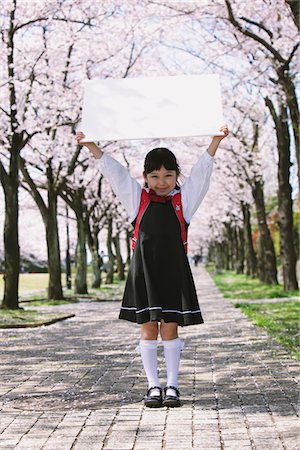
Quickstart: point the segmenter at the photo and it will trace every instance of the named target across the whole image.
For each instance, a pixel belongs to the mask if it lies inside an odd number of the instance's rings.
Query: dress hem
[[[200,312],[184,314],[184,315],[177,313],[166,313],[159,311],[146,311],[137,315],[136,311],[125,310],[121,310],[119,315],[119,319],[125,320],[139,324],[146,323],[152,321],[156,321],[160,322],[162,320],[167,323],[174,322],[183,327],[184,326],[203,324],[204,322],[203,318]]]

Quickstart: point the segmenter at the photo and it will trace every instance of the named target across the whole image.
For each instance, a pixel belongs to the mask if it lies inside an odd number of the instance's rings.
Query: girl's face
[[[169,194],[175,187],[177,182],[177,174],[175,170],[169,170],[162,166],[159,170],[155,170],[147,174],[144,173],[144,177],[145,181],[150,189],[154,190],[157,195],[165,196]]]

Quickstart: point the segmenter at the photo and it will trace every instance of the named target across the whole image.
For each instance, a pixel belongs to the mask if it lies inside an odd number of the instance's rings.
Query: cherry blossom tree
[[[233,6],[235,2],[225,1],[230,23],[244,36],[260,48],[271,64],[272,71],[269,70],[268,78],[276,87],[274,96],[278,104],[278,109],[269,96],[265,96],[266,105],[269,109],[275,125],[279,158],[278,179],[279,221],[281,254],[283,267],[284,290],[298,290],[298,284],[296,274],[296,255],[293,243],[293,212],[290,180],[290,156],[291,140],[288,122],[290,116],[298,166],[298,184],[300,188],[300,141],[299,137],[300,121],[299,109],[294,79],[296,67],[294,61],[299,52],[299,46],[300,42],[298,33],[293,29],[289,15],[283,2],[276,2],[278,13],[280,8],[281,14],[275,18],[274,23],[267,21],[267,17],[261,17],[259,21],[255,20],[243,10],[243,17],[237,18]]]
[[[93,276],[92,287],[95,288],[100,288],[101,284],[101,270],[103,263],[100,253],[99,246],[99,233],[104,227],[106,216],[110,206],[110,198],[103,193],[102,185],[103,177],[99,176],[98,185],[90,199],[91,206],[87,209],[87,221],[86,226],[87,242],[92,259],[91,263]]]
[[[112,269],[115,258],[119,261],[119,268],[123,267],[119,241],[121,233],[125,233],[128,246],[131,227],[120,206],[106,187],[104,196],[99,186],[100,176],[95,164],[74,142],[74,131],[79,118],[83,92],[83,79],[97,77],[118,77],[208,72],[213,71],[221,74],[225,96],[233,99],[224,105],[234,134],[230,144],[225,145],[216,158],[215,181],[207,198],[213,198],[214,209],[203,204],[190,230],[192,250],[200,246],[206,251],[211,241],[233,256],[235,270],[241,271],[246,258],[246,271],[255,274],[255,255],[250,237],[251,194],[257,197],[255,204],[263,204],[261,196],[266,187],[263,183],[270,174],[263,166],[269,158],[265,146],[268,137],[278,149],[278,179],[279,217],[281,233],[281,255],[286,289],[295,288],[295,261],[291,239],[292,207],[290,176],[294,169],[290,164],[299,154],[299,116],[296,92],[296,58],[298,54],[297,21],[299,11],[291,2],[280,0],[274,2],[257,0],[243,5],[233,0],[219,0],[212,2],[135,1],[126,3],[115,0],[97,2],[76,0],[69,2],[32,0],[28,9],[28,3],[11,0],[5,2],[2,17],[2,50],[0,59],[6,69],[2,77],[0,120],[1,143],[0,179],[5,195],[4,253],[5,257],[5,291],[2,306],[17,308],[19,260],[18,213],[19,166],[22,174],[21,180],[34,198],[43,218],[48,246],[49,297],[62,298],[60,248],[57,220],[57,203],[60,195],[74,209],[77,219],[77,292],[86,292],[86,241],[91,252],[95,286],[99,284],[99,234],[107,226],[107,244]],[[148,150],[161,144],[174,150],[182,164],[184,173],[188,173],[200,150],[205,152],[205,146],[200,139],[178,139],[118,143],[108,150],[128,165],[131,172],[142,183],[141,175],[144,157]],[[264,266],[265,245],[271,244],[264,212],[261,206],[264,228],[260,228],[259,267]],[[253,121],[243,117],[243,111],[253,110],[253,98],[264,112],[254,114]],[[224,186],[221,179],[225,172],[233,187]],[[265,131],[266,112],[274,122],[270,136],[270,120]],[[232,90],[240,102],[234,105]],[[272,254],[267,262],[274,265]],[[281,14],[270,14],[270,9],[277,11]],[[247,252],[242,255],[243,241]]]
[[[233,85],[236,90],[241,83],[256,95],[265,99],[267,110],[274,122],[273,132],[277,139],[278,158],[279,162],[278,169],[279,226],[281,238],[281,255],[284,279],[284,289],[289,290],[298,288],[295,269],[296,259],[293,239],[292,189],[290,183],[291,163],[295,158],[298,162],[298,186],[300,181],[299,172],[299,110],[296,92],[297,80],[297,56],[299,56],[299,32],[293,21],[299,14],[299,10],[291,6],[291,2],[280,0],[263,2],[259,0],[243,4],[234,0],[221,0],[200,6],[193,2],[184,5],[164,3],[165,9],[186,24],[186,36],[181,42],[177,37],[175,46],[177,50],[184,51],[200,60],[207,66],[221,73],[225,84]],[[169,46],[174,46],[174,30],[164,30],[162,40]],[[244,103],[243,99],[239,96],[239,102]]]
[[[245,182],[250,186],[256,210],[259,233],[258,254],[258,271],[260,280],[268,284],[277,284],[277,276],[276,259],[274,246],[267,223],[264,196],[264,182],[261,167],[260,147],[259,134],[260,130],[259,123],[261,122],[251,120],[251,115],[248,110],[248,119],[244,118],[243,124],[237,131],[233,131],[234,135],[242,145],[243,151],[239,155],[239,171],[243,169]],[[248,122],[252,123],[252,136],[245,134],[244,127]],[[245,149],[249,150],[245,155]]]
[[[44,124],[38,123],[35,130],[23,126],[24,121],[28,120],[30,113],[26,100],[30,95],[32,88],[32,77],[25,78],[20,69],[23,68],[24,58],[29,57],[20,44],[21,36],[28,27],[29,20],[32,25],[40,22],[40,14],[49,16],[51,9],[48,5],[43,4],[39,10],[31,11],[31,15],[24,4],[18,8],[16,1],[4,3],[3,8],[1,34],[2,41],[1,62],[7,69],[7,73],[3,75],[1,94],[1,133],[2,157],[0,163],[0,180],[4,191],[5,199],[4,251],[5,259],[4,265],[5,269],[5,286],[2,307],[18,309],[18,286],[20,262],[18,223],[19,207],[18,203],[19,165],[19,156],[21,151],[30,141],[34,135],[46,129]],[[35,41],[32,35],[32,45],[33,70],[40,57],[40,53],[34,46]]]
[[[5,263],[5,291],[2,307],[18,308],[19,245],[18,240],[18,172],[20,151],[27,148],[27,155],[23,150],[22,169],[24,174],[27,160],[27,182],[30,174],[28,163],[34,161],[41,150],[41,141],[43,141],[43,164],[50,167],[48,174],[56,181],[53,166],[59,171],[63,166],[63,161],[56,157],[57,153],[54,148],[59,127],[67,125],[74,126],[77,120],[82,97],[82,78],[94,76],[127,76],[151,39],[146,40],[146,30],[140,25],[143,8],[136,4],[125,6],[119,1],[105,1],[100,3],[75,1],[66,3],[54,0],[47,2],[32,1],[29,7],[26,2],[6,1],[2,15],[3,25],[1,35],[4,50],[1,54],[2,61],[8,69],[3,79],[1,119],[3,158],[0,165],[0,178],[5,194],[6,207],[5,211],[6,217],[4,231]],[[55,283],[52,276],[49,295],[61,298],[61,287],[58,281],[60,269],[56,269]],[[118,38],[108,41],[104,38],[112,33]],[[54,265],[60,268],[60,262],[56,257]],[[59,253],[56,231],[56,248],[55,255]],[[41,140],[32,140],[39,135],[43,135]],[[43,205],[44,217],[47,209]],[[48,210],[56,211],[48,205]],[[52,292],[56,285],[57,292]],[[28,143],[32,143],[29,150]]]

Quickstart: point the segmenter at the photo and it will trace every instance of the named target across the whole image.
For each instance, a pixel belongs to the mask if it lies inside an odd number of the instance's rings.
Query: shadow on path
[[[242,446],[233,448],[262,448],[268,438],[268,448],[296,449],[297,424],[296,413],[297,397],[296,378],[300,368],[297,362],[262,330],[252,325],[246,317],[228,301],[224,300],[207,273],[200,266],[194,273],[205,324],[183,328],[179,331],[186,344],[182,352],[180,379],[183,407],[176,411],[165,408],[155,411],[149,411],[143,407],[142,398],[146,389],[146,382],[139,355],[135,349],[139,338],[139,330],[136,325],[118,320],[119,302],[85,302],[60,306],[59,311],[74,312],[77,316],[62,323],[39,329],[1,330],[1,363],[0,374],[1,414],[5,419],[0,430],[0,442],[21,417],[35,417],[36,421],[31,427],[33,436],[36,425],[47,414],[57,414],[57,423],[64,424],[70,414],[80,418],[80,428],[70,445],[62,448],[80,448],[78,442],[85,442],[87,421],[99,416],[106,430],[102,437],[103,448],[142,448],[143,434],[138,434],[148,425],[163,424],[164,430],[157,448],[164,448],[168,428],[172,429],[173,419],[180,417],[183,423],[178,425],[184,437],[189,429],[187,446],[173,448],[202,448],[209,449],[229,447],[233,437]],[[132,425],[132,446],[114,447],[114,431],[123,426],[123,436],[125,422]],[[159,349],[160,378],[163,386],[166,379],[162,348],[160,344]],[[28,429],[14,441],[18,445],[28,442]],[[44,443],[55,441],[57,434],[57,425],[53,429]],[[110,418],[108,422],[103,423],[104,409]],[[197,435],[201,432],[201,446],[197,447]],[[203,440],[202,429],[206,429],[207,438]],[[55,307],[43,307],[49,311]]]

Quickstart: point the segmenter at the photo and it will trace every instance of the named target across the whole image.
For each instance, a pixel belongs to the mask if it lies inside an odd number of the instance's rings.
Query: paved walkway
[[[138,328],[133,324],[118,320],[119,302],[85,302],[60,306],[60,310],[77,313],[75,318],[39,329],[3,330],[0,335],[1,360],[0,375],[0,448],[24,450],[94,450],[107,449],[124,450],[197,449],[208,450],[225,449],[233,450],[300,449],[299,432],[296,411],[296,377],[299,372],[299,364],[261,330],[255,327],[228,300],[224,300],[205,271],[200,267],[195,270],[195,279],[206,324],[181,329],[181,337],[186,340],[182,355],[180,383],[183,406],[177,409],[164,408],[153,410],[144,407],[142,400],[147,385],[139,356],[135,350],[138,340]],[[161,371],[160,376],[164,384],[166,378],[161,347],[159,353]]]

